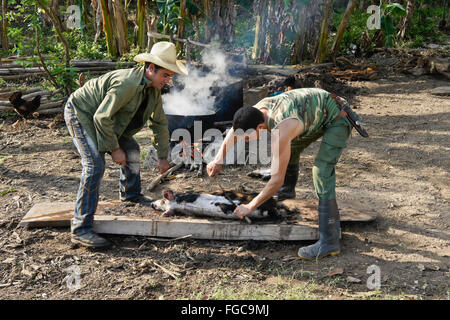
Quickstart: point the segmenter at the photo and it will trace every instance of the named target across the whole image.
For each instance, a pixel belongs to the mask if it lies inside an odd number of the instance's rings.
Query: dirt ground
[[[312,242],[242,241],[215,241],[188,239],[175,240],[128,236],[105,236],[115,244],[110,249],[92,250],[71,245],[69,228],[21,228],[17,224],[34,204],[45,201],[75,201],[81,169],[80,159],[63,124],[53,131],[47,128],[52,118],[30,120],[25,130],[13,130],[14,117],[2,119],[0,133],[0,299],[310,299],[449,299],[450,237],[450,98],[430,95],[429,90],[449,82],[428,76],[416,77],[393,73],[384,79],[347,83],[357,91],[352,100],[370,135],[368,139],[362,138],[354,131],[337,169],[337,198],[360,201],[377,213],[377,220],[369,223],[347,223],[342,225],[342,254],[317,261],[303,261],[296,258],[297,249]],[[296,190],[298,199],[315,199],[311,170],[319,145],[317,141],[302,154],[300,177]],[[169,187],[177,191],[200,190],[212,192],[208,177],[196,178],[194,173],[184,172],[146,195],[158,199],[163,188]],[[246,176],[252,168],[240,166],[225,167],[220,177],[223,186],[234,188],[242,183],[258,192],[265,183]],[[118,168],[107,155],[107,167],[102,186],[101,200],[118,200]],[[149,149],[148,130],[143,130],[137,137],[143,152]],[[143,187],[158,174],[151,170],[142,170]],[[130,212],[144,209],[138,206],[126,208]],[[376,289],[376,278],[379,274],[381,288]],[[75,270],[79,270],[81,275],[75,280]]]

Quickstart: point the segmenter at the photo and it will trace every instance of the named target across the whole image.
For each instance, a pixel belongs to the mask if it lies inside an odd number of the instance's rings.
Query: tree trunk
[[[106,43],[109,56],[114,59],[117,57],[117,52],[114,39],[113,26],[111,18],[110,10],[108,6],[108,0],[100,0],[101,4],[103,20],[104,31],[105,33]]]
[[[147,20],[147,31],[150,32],[156,32],[157,30],[156,26],[159,17],[155,15],[152,14],[149,20]],[[148,34],[147,41],[147,52],[150,52],[152,48],[153,44],[153,38],[149,35]]]
[[[316,56],[315,63],[321,63],[326,59],[327,53],[327,43],[329,28],[331,22],[333,10],[332,3],[333,5],[332,0],[326,0],[328,1],[324,4],[323,17],[322,24],[317,53]]]
[[[184,28],[185,28],[184,24],[186,17],[186,0],[180,0],[179,17],[177,34],[178,38],[183,39],[184,37]],[[183,44],[182,43],[177,41],[176,45],[177,51],[178,52],[182,52],[183,48]]]
[[[214,1],[213,24],[214,28],[213,35],[219,37],[221,43],[225,44],[229,44],[233,43],[234,39],[235,23],[236,13],[234,9],[234,0],[218,0]]]
[[[307,4],[300,5],[298,9],[298,16],[297,20],[299,23],[295,28],[296,33],[295,40],[293,44],[293,51],[291,55],[291,64],[299,64],[305,59],[315,59],[318,41],[320,34],[322,19],[321,20],[320,6],[325,0],[317,0],[315,1],[311,1]]]
[[[267,0],[259,0],[255,1],[253,9],[256,13],[256,22],[255,33],[254,44],[252,54],[252,60],[259,60],[261,57],[261,53],[264,48],[264,42],[266,30],[265,31],[266,21],[266,14]]]
[[[82,6],[82,19],[84,26],[85,30],[87,31],[89,28],[89,8],[87,1],[88,0],[81,0]]]
[[[204,32],[204,42],[208,44],[211,40],[212,36],[212,31],[211,27],[212,23],[212,17],[211,4],[210,0],[203,0],[203,7],[205,15]]]
[[[2,10],[1,14],[2,20],[1,47],[2,45],[3,50],[7,51],[9,50],[8,31],[7,11],[7,0],[2,0]]]
[[[349,0],[345,13],[339,25],[337,32],[336,37],[331,50],[331,56],[333,60],[334,61],[339,51],[340,45],[348,23],[350,17],[356,6],[357,1],[355,0]]]
[[[408,29],[410,25],[411,21],[413,17],[415,6],[415,0],[407,0],[406,11],[406,17],[404,18],[402,26],[400,30],[399,35],[401,39],[405,39],[405,36]]]
[[[138,27],[137,34],[137,44],[140,48],[144,48],[145,23],[146,9],[147,1],[145,0],[138,0],[137,3],[137,29]]]
[[[97,9],[95,9],[95,25],[96,33],[94,39],[94,43],[96,43],[101,34],[102,28],[102,11],[101,4],[100,0],[92,0],[92,6]]]
[[[119,56],[129,52],[130,46],[129,48],[128,34],[127,23],[123,7],[121,0],[112,0],[115,23],[117,46]]]

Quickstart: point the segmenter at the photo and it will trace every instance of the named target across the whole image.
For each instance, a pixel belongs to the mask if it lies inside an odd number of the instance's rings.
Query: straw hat
[[[181,61],[176,59],[176,49],[174,44],[170,42],[166,41],[161,41],[154,44],[152,48],[150,53],[143,53],[139,54],[134,57],[134,61],[139,62],[150,62],[167,69],[180,74],[187,76],[188,72],[185,66]]]

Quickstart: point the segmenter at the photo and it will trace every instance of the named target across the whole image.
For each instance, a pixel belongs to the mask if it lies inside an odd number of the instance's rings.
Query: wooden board
[[[304,202],[293,200],[286,201],[285,205],[301,211],[302,221],[274,223],[253,222],[251,225],[243,221],[231,221],[195,218],[183,219],[134,217],[130,216],[117,216],[101,214],[101,209],[112,208],[120,204],[120,202],[100,202],[94,221],[94,230],[99,233],[175,238],[187,236],[197,239],[230,240],[280,240],[284,241],[301,240],[315,240],[319,238],[317,219],[317,204],[312,202]],[[51,203],[39,203],[32,207],[22,220],[19,225],[33,227],[56,226],[70,226],[70,221],[73,216],[75,202],[53,202]],[[354,209],[341,210],[341,221],[373,221],[374,216],[360,213]]]

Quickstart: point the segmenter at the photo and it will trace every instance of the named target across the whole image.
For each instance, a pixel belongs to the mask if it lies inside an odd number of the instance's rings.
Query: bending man
[[[346,117],[346,113],[341,111],[341,105],[348,105],[346,101],[324,90],[316,88],[304,88],[289,91],[273,97],[265,98],[252,107],[243,107],[235,113],[232,128],[227,135],[215,159],[208,165],[207,170],[209,176],[214,177],[221,171],[223,160],[226,154],[235,144],[235,136],[244,136],[248,139],[258,138],[263,130],[268,130],[271,134],[272,153],[271,178],[261,192],[250,203],[238,206],[235,210],[235,214],[242,218],[249,214],[259,206],[277,193],[279,198],[295,198],[295,187],[299,173],[299,161],[300,153],[314,141],[322,137],[320,148],[315,160],[313,170],[314,187],[319,200],[319,226],[320,238],[318,242],[310,246],[299,248],[298,255],[303,259],[315,259],[330,255],[336,255],[340,253],[339,237],[340,233],[340,221],[335,192],[335,166],[338,161],[351,133],[352,125]]]
[[[186,67],[176,59],[176,52],[174,44],[162,41],[155,44],[150,52],[137,55],[133,60],[146,63],[131,69],[116,70],[89,81],[70,96],[65,107],[65,120],[70,134],[77,149],[81,156],[83,168],[78,191],[74,217],[71,222],[72,242],[91,247],[107,246],[109,242],[96,234],[92,230],[93,221],[99,198],[100,186],[105,169],[105,153],[110,153],[113,161],[120,166],[120,175],[119,192],[121,200],[135,203],[150,201],[141,192],[140,167],[140,151],[138,143],[133,139],[133,135],[140,131],[148,120],[153,133],[153,141],[158,153],[160,173],[169,169],[169,164],[167,160],[169,140],[168,123],[162,107],[161,88],[168,83],[175,72],[187,75]]]

